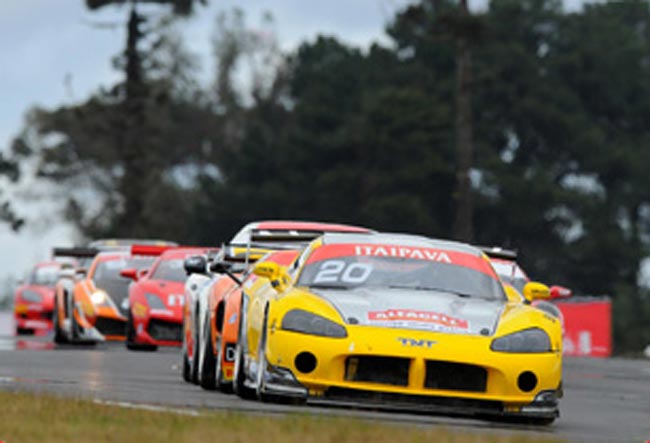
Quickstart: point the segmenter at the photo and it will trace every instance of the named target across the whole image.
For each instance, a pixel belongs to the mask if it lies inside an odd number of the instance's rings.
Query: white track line
[[[157,412],[164,412],[197,417],[203,415],[198,410],[192,409],[187,409],[171,408],[149,404],[142,404],[126,402],[106,401],[107,400],[94,399],[93,403],[101,405],[119,407],[129,409],[136,409]]]

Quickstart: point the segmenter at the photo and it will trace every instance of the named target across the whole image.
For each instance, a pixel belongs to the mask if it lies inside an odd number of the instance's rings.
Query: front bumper
[[[167,316],[157,316],[153,315],[143,319],[134,318],[134,325],[136,333],[135,342],[139,344],[176,347],[182,346],[183,336],[183,324],[182,317],[174,318]]]
[[[39,304],[26,304],[17,304],[14,308],[14,315],[16,330],[22,333],[32,333],[36,334],[49,332],[53,327],[53,313],[51,307],[48,309]]]
[[[518,354],[496,353],[489,349],[491,338],[382,328],[348,326],[348,337],[344,339],[318,337],[270,328],[266,353],[268,362],[265,387],[268,393],[328,401],[379,406],[384,404],[401,409],[429,409],[444,412],[524,417],[553,418],[558,415],[557,394],[561,378],[561,356],[559,352],[540,354]]]

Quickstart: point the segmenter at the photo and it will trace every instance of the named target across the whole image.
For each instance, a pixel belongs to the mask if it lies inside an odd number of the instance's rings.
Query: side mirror
[[[523,289],[523,294],[525,298],[529,303],[535,300],[546,300],[550,298],[550,290],[548,286],[542,283],[536,282],[527,282]]]
[[[78,278],[84,278],[87,274],[87,269],[85,268],[80,267],[75,269],[75,277]]]
[[[209,267],[212,272],[226,275],[238,285],[242,285],[242,281],[234,273],[234,264],[230,262],[222,261],[213,262]]]
[[[128,268],[120,271],[120,276],[126,278],[128,278],[134,281],[137,281],[139,277],[137,269],[133,268]]]
[[[75,278],[76,274],[76,273],[75,269],[71,268],[62,268],[59,272],[58,274],[59,278],[67,278],[71,279]]]
[[[150,270],[147,268],[146,268],[138,271],[137,274],[138,279],[140,279],[147,275],[148,274]]]
[[[192,256],[185,259],[184,264],[184,268],[187,274],[187,275],[196,274],[200,274],[205,275],[207,270],[207,261],[206,257],[199,255],[195,255],[197,256]]]
[[[209,267],[211,272],[217,273],[224,274],[231,272],[233,268],[233,263],[224,261],[217,261],[209,265]]]
[[[253,273],[259,277],[266,278],[270,280],[272,286],[279,292],[284,291],[290,282],[289,276],[285,267],[273,262],[257,262],[253,268]]]
[[[559,299],[568,298],[572,296],[572,290],[562,286],[552,286],[550,289],[550,298],[553,299]]]

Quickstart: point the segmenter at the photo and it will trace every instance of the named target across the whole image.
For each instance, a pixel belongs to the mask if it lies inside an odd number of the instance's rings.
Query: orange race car
[[[87,268],[63,269],[55,289],[54,316],[54,342],[59,343],[95,343],[107,340],[124,340],[128,308],[128,289],[129,281],[120,275],[121,270],[131,268],[140,270],[150,267],[156,256],[132,254],[130,247],[118,246],[113,251],[101,252],[95,248],[63,248],[55,249],[55,256],[71,256],[85,259],[86,263],[92,256],[92,261]]]
[[[215,309],[210,321],[207,325],[207,334],[211,339],[206,341],[215,358],[203,360],[213,362],[214,367],[210,369],[210,375],[214,374],[214,386],[224,392],[231,392],[234,369],[235,353],[239,331],[239,324],[242,295],[242,291],[256,288],[261,285],[268,284],[266,280],[260,279],[254,274],[248,272],[243,281],[238,282],[228,277],[223,277],[219,280],[229,279],[233,284],[223,284],[224,287],[228,286],[228,290],[221,294],[216,286],[211,295],[215,300],[221,298]],[[282,266],[287,266],[297,257],[299,250],[287,250],[270,253],[257,262],[272,262]]]

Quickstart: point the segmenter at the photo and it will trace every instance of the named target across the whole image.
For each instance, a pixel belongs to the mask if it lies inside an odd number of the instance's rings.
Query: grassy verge
[[[121,408],[116,406],[96,404],[91,401],[58,398],[53,396],[0,392],[0,440],[9,443],[42,442],[116,442],[125,443],[200,442],[204,441],[284,443],[333,443],[356,442],[391,443],[397,442],[476,443],[500,442],[511,443],[555,442],[559,440],[534,436],[518,435],[483,435],[479,429],[472,432],[460,432],[439,427],[431,428],[384,424],[368,421],[306,415],[262,416],[210,411],[202,411],[199,416],[191,416],[170,412],[160,412]]]

